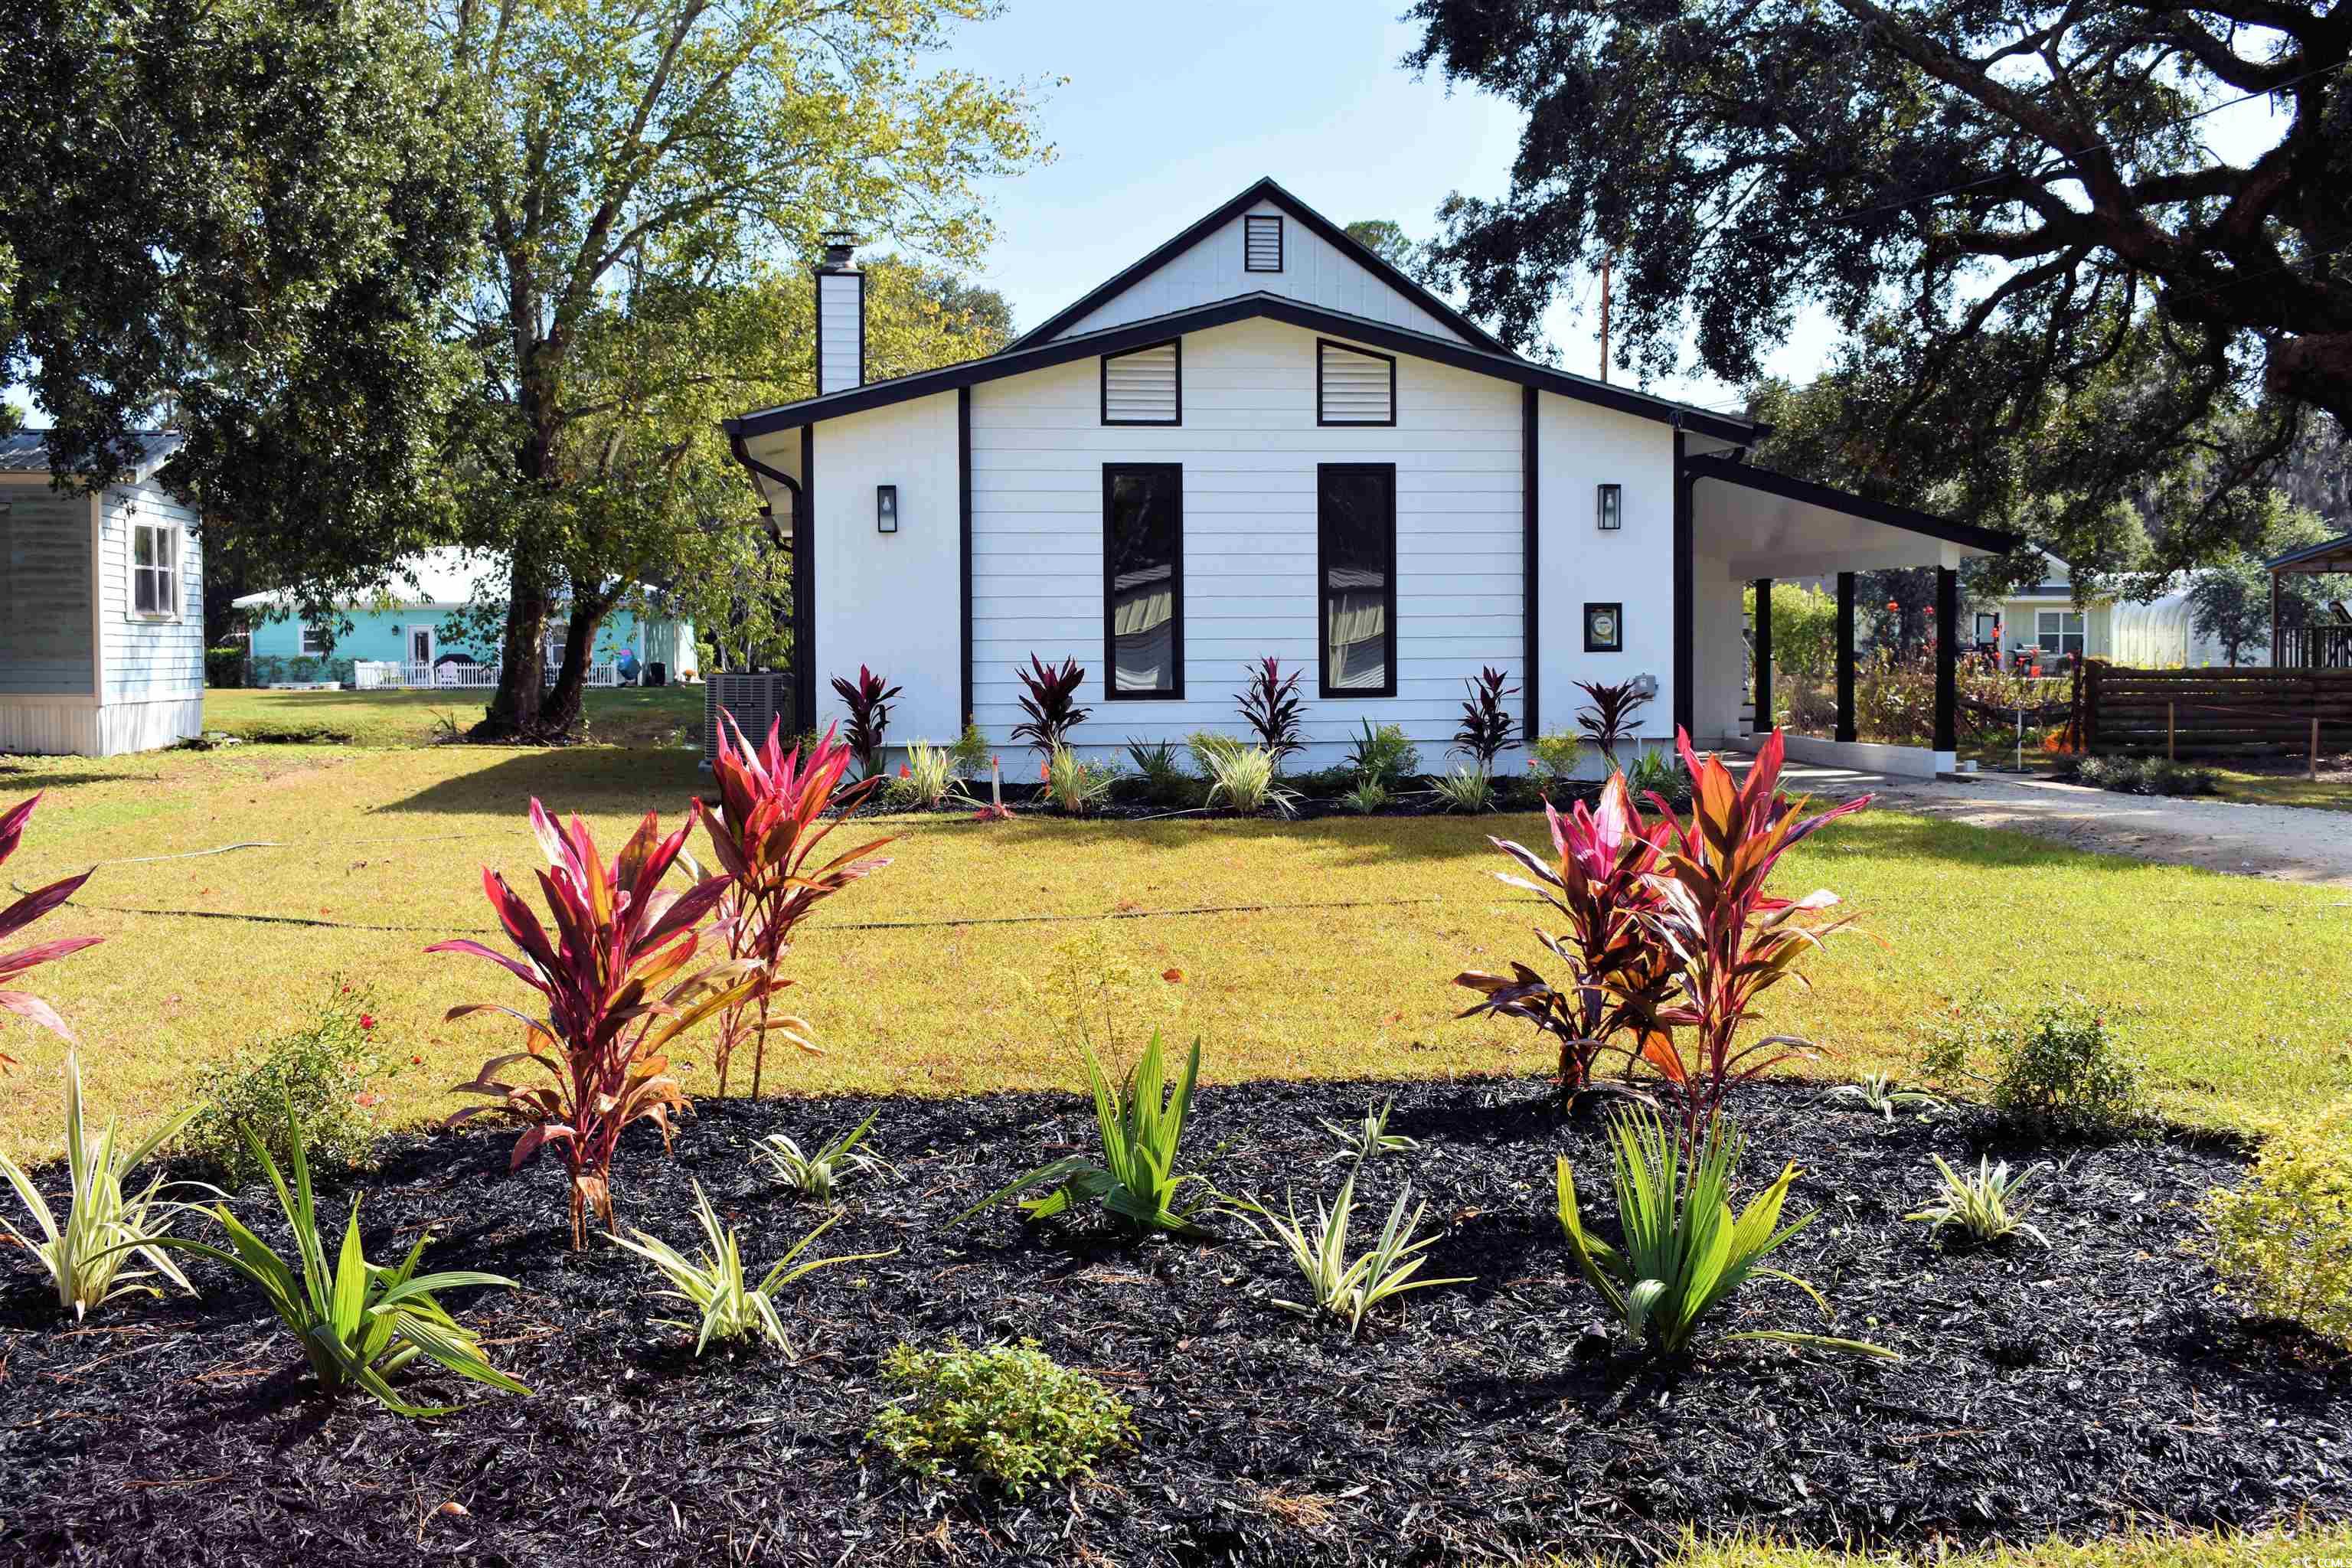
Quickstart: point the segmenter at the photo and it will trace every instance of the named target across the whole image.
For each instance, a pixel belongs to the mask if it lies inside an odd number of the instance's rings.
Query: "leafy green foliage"
[[[1536,739],[1530,748],[1534,770],[1540,784],[1549,788],[1570,784],[1575,777],[1582,760],[1583,741],[1578,734],[1566,731],[1553,731]]]
[[[1391,1134],[1386,1130],[1393,1106],[1393,1099],[1369,1107],[1361,1121],[1351,1126],[1328,1119],[1318,1119],[1322,1126],[1340,1143],[1340,1149],[1324,1163],[1349,1158],[1360,1164],[1384,1154],[1418,1151],[1422,1146],[1420,1141],[1402,1134]]]
[[[1921,1060],[1924,1072],[1942,1081],[1972,1081],[1984,1089],[1990,1106],[2003,1118],[2046,1135],[2105,1138],[2137,1135],[2149,1127],[2154,1115],[2139,1063],[2118,1035],[2106,1012],[2070,990],[2025,1012],[1979,996],[1955,1005],[1938,1023]],[[1975,1067],[1989,1060],[1990,1072]]]
[[[691,1260],[658,1238],[642,1231],[614,1237],[614,1244],[652,1264],[671,1287],[661,1294],[683,1302],[697,1314],[691,1321],[659,1320],[662,1325],[695,1331],[694,1353],[698,1357],[712,1341],[730,1342],[758,1336],[790,1354],[791,1346],[774,1303],[780,1290],[822,1268],[875,1260],[896,1253],[831,1257],[799,1263],[800,1256],[842,1216],[830,1215],[793,1246],[755,1286],[749,1283],[738,1237],[721,1220],[698,1182],[695,1184],[698,1220],[706,1240],[706,1251]]]
[[[1057,1160],[1023,1174],[950,1222],[958,1225],[1028,1188],[1049,1184],[1051,1192],[1019,1202],[1031,1221],[1047,1218],[1097,1200],[1114,1214],[1142,1229],[1190,1233],[1196,1229],[1191,1218],[1205,1203],[1179,1204],[1181,1188],[1202,1178],[1176,1172],[1184,1124],[1189,1114],[1200,1065],[1200,1043],[1193,1043],[1181,1079],[1171,1089],[1166,1081],[1161,1037],[1157,1029],[1124,1084],[1114,1086],[1090,1047],[1082,1046],[1096,1107],[1101,1151],[1100,1164],[1078,1155]]]
[[[1221,802],[1241,815],[1254,816],[1270,806],[1283,816],[1290,815],[1298,797],[1295,792],[1277,784],[1278,765],[1273,753],[1260,747],[1241,744],[1202,746],[1196,736],[1193,749],[1210,780],[1204,804],[1213,806]]]
[[[334,980],[313,1022],[289,1034],[241,1049],[232,1058],[206,1063],[195,1079],[199,1109],[180,1140],[180,1150],[219,1173],[228,1187],[240,1188],[260,1176],[263,1170],[249,1150],[257,1129],[263,1145],[281,1164],[292,1159],[280,1109],[290,1104],[301,1123],[312,1163],[339,1171],[363,1167],[379,1130],[375,1112],[380,1083],[395,1070],[376,1041],[373,995],[352,983]]]
[[[1197,804],[1202,786],[1184,769],[1176,746],[1167,740],[1150,742],[1130,739],[1126,749],[1133,769],[1130,778],[1147,804],[1162,807],[1181,807]]]
[[[1084,759],[1066,744],[1055,745],[1045,766],[1045,794],[1064,815],[1077,817],[1087,816],[1108,798],[1117,779],[1114,768]]]
[[[1744,1142],[1728,1119],[1710,1121],[1695,1148],[1671,1131],[1654,1112],[1637,1105],[1612,1115],[1609,1129],[1613,1183],[1624,1244],[1613,1248],[1589,1230],[1583,1218],[1569,1159],[1557,1161],[1557,1214],[1585,1277],[1600,1291],[1629,1334],[1657,1355],[1678,1355],[1688,1349],[1709,1316],[1728,1301],[1753,1275],[1799,1286],[1828,1314],[1827,1303],[1812,1286],[1762,1262],[1818,1216],[1810,1215],[1783,1226],[1779,1216],[1799,1170],[1792,1163],[1734,1219],[1729,1204],[1732,1179]],[[1722,1339],[1774,1341],[1891,1360],[1901,1359],[1883,1347],[1806,1332],[1766,1329],[1723,1335]]]
[[[961,781],[954,752],[915,741],[907,749],[907,760],[887,787],[891,804],[929,809],[937,806],[961,789]]]
[[[1281,1215],[1255,1199],[1236,1199],[1229,1206],[1263,1238],[1283,1246],[1307,1288],[1307,1301],[1276,1300],[1275,1305],[1310,1318],[1327,1315],[1344,1322],[1349,1334],[1360,1333],[1365,1316],[1382,1302],[1412,1290],[1470,1281],[1470,1277],[1415,1279],[1438,1235],[1413,1239],[1427,1211],[1425,1201],[1405,1213],[1412,1195],[1409,1185],[1400,1192],[1374,1244],[1351,1259],[1347,1253],[1348,1236],[1356,1208],[1355,1185],[1360,1164],[1347,1176],[1328,1207],[1318,1197],[1313,1223],[1302,1222],[1291,1194]]]
[[[1515,737],[1516,722],[1507,702],[1520,689],[1507,684],[1507,678],[1501,670],[1484,666],[1477,677],[1465,679],[1472,695],[1463,702],[1463,715],[1454,738],[1454,752],[1470,758],[1480,773],[1491,773],[1499,753],[1520,744]]]
[[[1882,1117],[1892,1124],[1900,1110],[1910,1109],[1929,1111],[1946,1109],[1947,1101],[1927,1090],[1901,1086],[1890,1074],[1871,1071],[1856,1081],[1832,1086],[1822,1097],[1826,1103],[1851,1105]]]
[[[1437,798],[1447,811],[1475,815],[1485,812],[1494,805],[1495,785],[1491,775],[1475,766],[1466,764],[1430,778],[1430,793]]]
[[[1419,752],[1407,738],[1401,725],[1387,723],[1375,729],[1368,719],[1361,721],[1360,734],[1351,742],[1349,764],[1360,782],[1375,783],[1392,792],[1400,784],[1420,773],[1422,763]]]
[[[950,750],[954,771],[966,780],[976,779],[983,769],[989,766],[992,753],[985,738],[975,722],[970,717],[955,743]]]
[[[1036,1341],[969,1350],[951,1338],[942,1351],[919,1351],[901,1342],[883,1359],[882,1377],[899,1393],[878,1415],[868,1436],[915,1472],[937,1479],[971,1474],[993,1482],[1016,1500],[1039,1482],[1058,1482],[1073,1475],[1091,1475],[1096,1462],[1135,1441],[1135,1427],[1129,1409],[1093,1377],[1063,1367],[1042,1352]]]
[[[2095,576],[2112,563],[2117,513],[2160,515],[2165,566],[2191,563],[2223,542],[2250,542],[2267,468],[2294,443],[2305,406],[2352,419],[2352,366],[2338,336],[2352,289],[2332,262],[2343,241],[2332,200],[2348,168],[2336,134],[2344,47],[2334,11],[2314,0],[2149,14],[2115,0],[2063,11],[1941,0],[1836,5],[1700,0],[1663,26],[1631,26],[1607,0],[1417,0],[1423,37],[1409,59],[1512,102],[1523,126],[1510,192],[1493,200],[1449,199],[1436,269],[1517,343],[1537,341],[1546,307],[1613,257],[1617,363],[1654,378],[1682,368],[1685,342],[1708,374],[1751,384],[1803,308],[1824,307],[1846,338],[1844,417],[1823,424],[1817,447],[1834,473],[1790,460],[1777,432],[1766,464],[1984,521],[2017,523]],[[2277,107],[2266,143],[2219,157],[2196,117],[2225,100],[2271,93]],[[2019,90],[2016,61],[2035,60],[2032,90]]]
[[[1350,809],[1366,816],[1378,812],[1389,804],[1391,797],[1388,789],[1377,779],[1364,778],[1349,789],[1340,798]]]
[[[2212,1229],[2212,1258],[2225,1289],[2252,1314],[2292,1321],[2341,1345],[2352,1348],[2352,1100],[2347,1098],[2313,1115],[2271,1128],[2242,1184],[2209,1193],[2202,1210]]]
[[[396,1414],[415,1417],[446,1414],[450,1407],[422,1407],[403,1402],[387,1379],[422,1356],[467,1379],[520,1394],[530,1390],[486,1362],[478,1340],[460,1326],[437,1300],[435,1292],[473,1286],[515,1288],[512,1279],[472,1270],[417,1276],[415,1270],[431,1237],[421,1234],[401,1264],[391,1268],[370,1263],[363,1255],[359,1225],[360,1198],[354,1196],[337,1259],[330,1264],[321,1239],[300,1122],[289,1102],[283,1110],[294,1184],[290,1190],[268,1148],[248,1131],[250,1152],[275,1191],[296,1247],[298,1274],[221,1204],[208,1210],[231,1238],[233,1252],[178,1237],[152,1237],[151,1244],[184,1249],[230,1268],[258,1288],[279,1321],[298,1339],[323,1390],[331,1394],[352,1386],[362,1388]]]
[[[1279,658],[1269,657],[1245,668],[1249,684],[1234,698],[1244,721],[1257,736],[1261,747],[1272,755],[1277,773],[1285,759],[1305,750],[1301,735],[1303,703],[1298,695],[1299,671],[1282,674]]]
[[[2034,1166],[2012,1174],[2006,1160],[1996,1164],[1985,1155],[1973,1174],[1963,1175],[1939,1155],[1930,1155],[1941,1181],[1940,1194],[1924,1208],[1906,1216],[1906,1220],[1928,1223],[1937,1231],[1956,1226],[1971,1240],[1985,1244],[2021,1232],[2048,1247],[2048,1239],[2039,1229],[2024,1220],[2034,1179],[2045,1167]]]
[[[770,1134],[754,1144],[753,1157],[766,1164],[771,1175],[786,1185],[822,1203],[830,1202],[835,1184],[850,1173],[865,1174],[893,1170],[878,1152],[863,1143],[878,1113],[878,1108],[849,1131],[821,1146],[814,1154],[804,1152],[795,1140],[783,1133]]]
[[[79,1057],[69,1049],[66,1061],[66,1145],[69,1191],[66,1216],[61,1224],[27,1173],[0,1152],[0,1169],[20,1197],[38,1235],[30,1236],[2,1216],[0,1226],[47,1273],[62,1310],[70,1310],[77,1321],[118,1296],[142,1291],[160,1295],[160,1289],[137,1282],[149,1277],[144,1271],[122,1272],[132,1250],[163,1278],[194,1295],[194,1289],[157,1244],[168,1232],[163,1214],[184,1205],[163,1199],[161,1176],[135,1194],[125,1194],[125,1176],[168,1140],[194,1114],[194,1107],[167,1119],[142,1141],[118,1148],[119,1125],[110,1118],[93,1142],[86,1127]]]
[[[2214,770],[2158,757],[2116,757],[2092,755],[2079,758],[2069,770],[2074,782],[2091,787],[2134,795],[2163,796],[2186,796],[2215,794],[2220,784]]]

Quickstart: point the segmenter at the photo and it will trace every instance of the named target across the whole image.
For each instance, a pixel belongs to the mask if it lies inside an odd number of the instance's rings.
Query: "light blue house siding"
[[[340,662],[353,660],[406,662],[412,658],[411,642],[420,627],[431,630],[434,654],[463,653],[484,664],[497,661],[497,648],[460,635],[450,625],[451,611],[426,606],[411,607],[347,612],[352,629],[333,637],[331,653],[320,654],[318,638],[305,649],[303,623],[291,617],[260,623],[250,635],[250,651],[255,659],[291,661],[305,656]],[[643,643],[639,643],[640,617],[624,609],[608,616],[600,629],[591,661],[616,662],[625,652],[635,652],[642,662],[662,662],[674,681],[692,670],[695,663],[690,625],[667,618],[646,618],[643,624]]]

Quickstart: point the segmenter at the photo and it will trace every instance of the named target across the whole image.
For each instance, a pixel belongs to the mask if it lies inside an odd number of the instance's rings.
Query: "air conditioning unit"
[[[801,727],[794,710],[793,678],[789,672],[761,672],[753,673],[711,673],[706,678],[703,765],[709,767],[717,755],[721,712],[730,717],[746,739],[755,745],[764,741],[772,725],[781,721],[786,746]]]

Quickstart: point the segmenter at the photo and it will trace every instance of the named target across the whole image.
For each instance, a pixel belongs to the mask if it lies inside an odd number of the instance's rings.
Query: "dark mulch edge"
[[[1115,790],[1112,797],[1080,819],[1058,811],[1038,784],[1003,785],[1003,804],[1015,816],[1060,821],[1250,821],[1269,822],[1463,816],[1432,790],[1410,787],[1393,795],[1388,804],[1371,813],[1358,812],[1339,796],[1301,796],[1286,813],[1270,809],[1247,815],[1226,807],[1182,806],[1137,798],[1138,792]],[[1497,779],[1496,799],[1484,815],[1540,812],[1547,795],[1554,807],[1566,811],[1575,802],[1596,805],[1601,786],[1599,781],[1580,781],[1540,790],[1515,774]],[[973,818],[975,807],[963,800],[930,807],[890,804],[884,791],[877,791],[846,816],[856,819],[892,816]],[[989,796],[984,784],[972,792],[983,803]]]
[[[623,1219],[689,1244],[691,1178],[700,1177],[763,1262],[819,1217],[745,1165],[753,1138],[781,1129],[808,1143],[882,1106],[877,1134],[903,1173],[845,1189],[846,1215],[821,1246],[897,1258],[810,1277],[785,1307],[801,1357],[751,1350],[690,1358],[635,1261],[606,1247],[566,1253],[556,1168],[505,1175],[505,1140],[484,1135],[399,1137],[364,1184],[370,1253],[383,1259],[432,1223],[431,1268],[489,1268],[524,1283],[452,1302],[537,1395],[512,1399],[438,1378],[419,1382],[461,1412],[413,1425],[357,1401],[322,1405],[253,1292],[200,1267],[201,1301],[123,1302],[79,1333],[64,1331],[21,1265],[0,1273],[0,1457],[12,1482],[0,1542],[5,1561],[212,1563],[472,1562],[1452,1563],[1559,1551],[1653,1555],[1690,1530],[1886,1546],[2104,1534],[2133,1518],[2238,1528],[2352,1517],[2352,1361],[2293,1331],[2242,1324],[2215,1299],[2210,1270],[2188,1250],[2198,1197],[2242,1169],[2227,1141],[2181,1137],[2104,1147],[2027,1148],[1980,1118],[1890,1124],[1785,1084],[1743,1094],[1749,1190],[1794,1158],[1801,1202],[1823,1213],[1780,1259],[1831,1294],[1840,1332],[1885,1341],[1910,1358],[1892,1367],[1759,1345],[1717,1347],[1684,1368],[1641,1364],[1601,1337],[1549,1210],[1553,1152],[1570,1153],[1588,1195],[1607,1190],[1597,1124],[1560,1113],[1537,1079],[1382,1084],[1265,1083],[1203,1089],[1192,1126],[1198,1164],[1228,1192],[1336,1188],[1318,1116],[1352,1121],[1373,1095],[1395,1097],[1392,1128],[1426,1142],[1367,1172],[1366,1198],[1381,1210],[1409,1179],[1444,1230],[1430,1268],[1476,1281],[1417,1294],[1358,1342],[1273,1308],[1290,1285],[1278,1256],[1244,1240],[1134,1242],[1094,1220],[1024,1229],[1003,1213],[950,1231],[944,1221],[1018,1171],[1091,1139],[1088,1102],[1052,1093],[932,1100],[851,1097],[703,1106],[666,1160],[647,1129],[632,1135],[619,1173]],[[867,1446],[878,1358],[899,1339],[933,1344],[952,1334],[975,1342],[1034,1336],[1060,1361],[1095,1372],[1133,1405],[1142,1441],[1088,1482],[1013,1501],[980,1488],[920,1483]],[[1927,1153],[2062,1163],[2037,1218],[2054,1245],[1946,1249],[1900,1216],[1928,1195]],[[1812,1314],[1791,1288],[1762,1283],[1740,1299],[1747,1326],[1807,1326]]]

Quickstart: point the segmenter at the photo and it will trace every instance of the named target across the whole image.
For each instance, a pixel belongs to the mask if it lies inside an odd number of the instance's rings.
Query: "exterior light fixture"
[[[1603,483],[1597,486],[1596,518],[1598,530],[1604,531],[1614,531],[1622,529],[1622,484]]]
[[[898,531],[898,488],[890,483],[877,486],[877,525],[878,532],[887,534]]]

